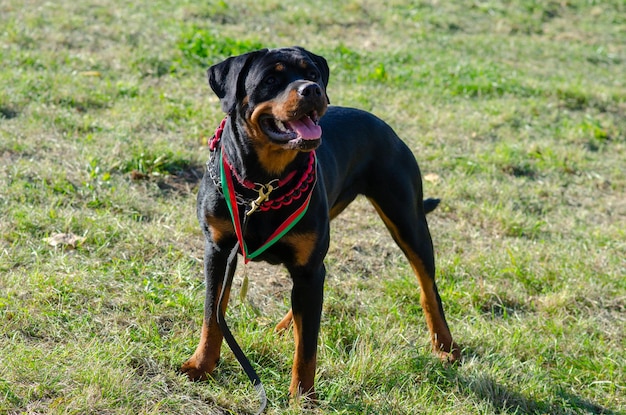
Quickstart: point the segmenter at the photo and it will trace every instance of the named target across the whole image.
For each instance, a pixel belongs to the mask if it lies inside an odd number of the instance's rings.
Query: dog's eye
[[[272,85],[276,83],[277,82],[277,78],[273,75],[269,75],[264,79],[264,83],[268,85]]]
[[[308,78],[313,81],[316,81],[319,77],[317,71],[310,71],[308,75]]]

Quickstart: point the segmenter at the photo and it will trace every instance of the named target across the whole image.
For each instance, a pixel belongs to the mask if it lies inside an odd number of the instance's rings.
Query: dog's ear
[[[225,113],[230,113],[238,100],[243,98],[242,94],[244,86],[244,82],[251,63],[256,57],[266,53],[268,49],[263,49],[257,51],[251,52],[241,55],[228,58],[221,62],[210,67],[207,72],[209,85],[220,100],[222,109]]]
[[[319,55],[312,53],[301,47],[295,47],[307,55],[315,64],[319,70],[322,77],[322,81],[325,91],[327,87],[329,82],[329,77],[330,73],[328,64],[325,58]],[[330,105],[330,101],[327,94],[326,95],[327,100]]]

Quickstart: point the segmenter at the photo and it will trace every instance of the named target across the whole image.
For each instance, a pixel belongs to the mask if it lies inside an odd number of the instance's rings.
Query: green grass
[[[196,187],[208,154],[206,141],[223,116],[204,78],[207,66],[231,55],[262,47],[301,45],[328,58],[331,71],[330,102],[370,110],[389,122],[413,150],[426,175],[425,194],[444,200],[429,219],[437,254],[438,284],[453,334],[464,350],[464,364],[444,368],[430,352],[415,276],[370,206],[361,199],[334,222],[316,385],[322,402],[314,413],[366,414],[626,414],[626,7],[622,1],[348,2],[211,1],[55,2],[4,0],[0,5],[0,414],[192,414],[252,412],[256,396],[227,346],[213,380],[190,384],[176,369],[193,352],[199,335],[203,303],[202,236],[195,218]],[[291,335],[276,337],[271,331],[288,307],[289,280],[282,269],[257,263],[239,271],[236,286],[247,271],[251,285],[246,300],[233,296],[227,319],[267,387],[270,414],[302,413],[287,397],[293,346]],[[81,237],[75,248],[49,245],[47,238],[63,232]]]

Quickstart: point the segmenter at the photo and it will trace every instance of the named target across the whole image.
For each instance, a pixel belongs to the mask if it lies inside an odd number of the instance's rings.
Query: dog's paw
[[[452,342],[449,351],[441,350],[437,350],[437,354],[442,362],[442,363],[447,364],[457,364],[461,363],[462,359],[461,350],[459,346],[456,343]]]
[[[187,361],[180,367],[180,372],[184,374],[192,381],[203,381],[207,379],[208,374],[210,374],[215,366],[213,364],[213,368],[207,367],[203,367],[194,356]]]
[[[275,327],[274,331],[278,334],[282,334],[287,330],[288,330],[291,325],[293,317],[293,314],[291,308],[286,315],[283,318]]]
[[[311,410],[316,409],[319,405],[318,397],[315,391],[312,387],[306,392],[299,387],[290,386],[289,399],[291,405],[300,406],[303,410]]]

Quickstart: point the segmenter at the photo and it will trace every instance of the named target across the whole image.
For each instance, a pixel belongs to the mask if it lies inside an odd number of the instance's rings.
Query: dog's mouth
[[[321,140],[322,130],[319,124],[319,115],[315,110],[298,118],[287,120],[280,120],[268,114],[261,117],[259,122],[262,130],[271,140],[280,144],[285,144],[291,148],[305,150],[314,148],[318,146]]]

